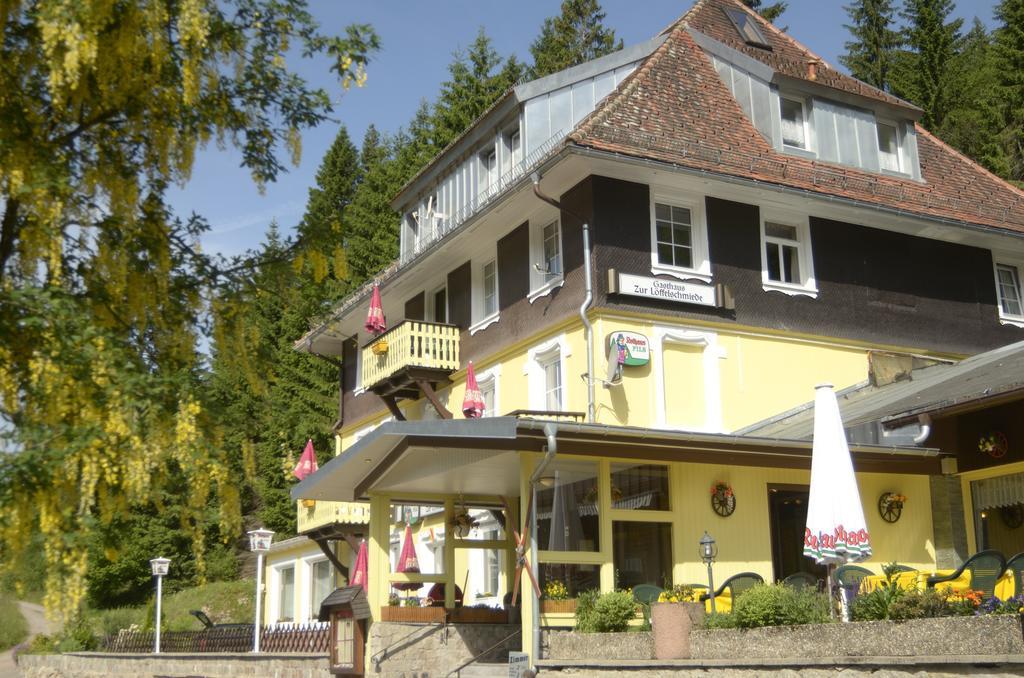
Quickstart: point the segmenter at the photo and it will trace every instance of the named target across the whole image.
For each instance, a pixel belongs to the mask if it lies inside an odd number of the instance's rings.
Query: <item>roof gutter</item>
[[[746,187],[750,187],[774,191],[782,194],[822,200],[847,206],[862,208],[893,215],[927,221],[969,230],[989,235],[1007,236],[1024,240],[1024,233],[990,226],[940,217],[812,191],[758,180],[739,177],[725,173],[699,169],[673,163],[592,148],[580,145],[570,138],[567,147],[569,152],[592,158],[614,160],[644,167],[652,167],[663,170],[670,169],[676,172]]]

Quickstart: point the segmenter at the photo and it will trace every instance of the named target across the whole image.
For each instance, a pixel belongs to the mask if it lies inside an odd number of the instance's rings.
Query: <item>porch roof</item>
[[[558,454],[595,456],[654,461],[669,461],[765,467],[810,468],[812,441],[592,424],[506,416],[463,420],[385,422],[293,488],[291,498],[337,501],[354,501],[367,498],[369,492],[460,494],[518,496],[520,492],[520,465],[518,451],[543,452],[547,444],[545,426],[554,425]],[[857,471],[924,474],[940,473],[939,451],[931,448],[850,445]]]

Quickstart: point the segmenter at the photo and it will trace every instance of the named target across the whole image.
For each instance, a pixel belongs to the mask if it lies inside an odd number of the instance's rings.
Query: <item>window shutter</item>
[[[901,147],[905,170],[912,175],[914,179],[920,180],[921,176],[916,135],[916,130],[913,122],[909,122],[900,125],[903,132],[903,137]]]
[[[860,162],[859,166],[870,171],[876,172],[880,171],[876,122],[873,112],[860,109],[849,109],[855,120]]]
[[[814,99],[812,106],[814,137],[818,157],[822,160],[834,162],[839,162],[840,155],[836,140],[837,128],[836,123],[835,106],[820,99]]]

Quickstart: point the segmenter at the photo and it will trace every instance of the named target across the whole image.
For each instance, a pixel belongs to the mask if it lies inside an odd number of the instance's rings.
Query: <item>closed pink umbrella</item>
[[[472,361],[470,361],[467,369],[466,388],[462,409],[466,418],[478,418],[482,416],[485,410],[485,403],[477,382]]]
[[[368,551],[365,539],[361,541],[351,579],[349,583],[352,587],[358,585],[363,587],[365,591],[368,591],[367,579],[368,577]]]
[[[401,550],[396,569],[396,573],[420,573],[420,569],[414,545],[410,526],[406,525],[403,541],[403,545]],[[413,582],[397,582],[392,584],[393,588],[401,590],[415,590],[421,588],[424,584]]]
[[[313,440],[309,439],[299,460],[292,473],[300,480],[304,480],[308,476],[318,471],[318,465],[312,441]]]
[[[374,334],[380,334],[386,330],[386,324],[379,288],[379,286],[375,284],[373,288],[371,300],[367,318],[364,326],[367,331]]]

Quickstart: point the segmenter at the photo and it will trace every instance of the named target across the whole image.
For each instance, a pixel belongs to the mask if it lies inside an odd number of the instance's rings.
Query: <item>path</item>
[[[36,635],[50,632],[51,626],[45,618],[43,607],[37,604],[19,601],[18,605],[27,622],[29,632],[25,642],[29,641]],[[13,649],[0,654],[0,678],[5,678],[19,676],[13,658]]]

